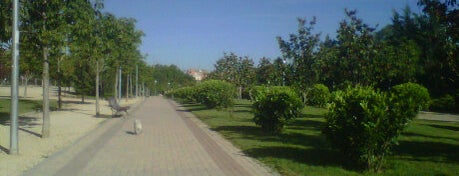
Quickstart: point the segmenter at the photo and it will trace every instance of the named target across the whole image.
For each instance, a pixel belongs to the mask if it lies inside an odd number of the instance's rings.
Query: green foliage
[[[448,94],[445,95],[439,98],[433,99],[432,100],[431,104],[430,109],[434,111],[447,112],[449,112],[453,111],[456,105],[456,103],[454,97]]]
[[[296,93],[288,87],[270,87],[265,89],[259,88],[258,92],[255,98],[255,102],[253,104],[254,117],[253,119],[256,124],[262,127],[263,130],[270,133],[280,133],[287,122],[292,119],[298,117],[303,106],[302,102],[298,97]]]
[[[258,66],[256,70],[256,79],[258,84],[265,85],[276,85],[276,80],[277,72],[280,70],[277,70],[273,63],[271,63],[270,59],[265,57],[264,57],[260,59]]]
[[[196,92],[196,88],[194,87],[182,87],[174,90],[173,90],[166,95],[169,96],[169,97],[173,95],[175,99],[176,98],[182,99],[185,101],[192,103],[197,101],[196,98],[197,97]]]
[[[320,34],[313,34],[314,27],[316,23],[316,18],[314,17],[309,23],[304,19],[298,18],[298,30],[297,34],[290,34],[289,41],[285,41],[280,37],[276,38],[278,42],[281,52],[285,58],[291,60],[291,67],[292,71],[291,73],[292,83],[301,90],[304,90],[312,85],[317,82],[318,78],[318,71],[316,68],[316,62],[317,58],[316,51],[318,48],[320,41]]]
[[[388,153],[391,140],[387,141],[383,133],[379,132],[383,130],[383,120],[387,118],[386,107],[387,109],[386,96],[379,92],[373,90],[369,87],[359,87],[354,88],[348,88],[343,91],[337,91],[333,94],[329,108],[329,111],[326,115],[326,125],[324,129],[324,133],[333,146],[339,149],[351,159],[351,162],[357,162],[358,165],[362,166],[366,164],[368,169],[379,169],[382,165],[383,156]]]
[[[225,52],[223,58],[219,59],[215,65],[215,70],[209,74],[208,79],[223,80],[233,84],[238,87],[238,98],[242,98],[242,90],[252,86],[255,82],[256,75],[253,60],[248,57],[240,57],[233,53],[227,54]]]
[[[308,91],[307,95],[307,99],[308,105],[323,107],[326,105],[330,98],[331,94],[329,90],[325,85],[321,84],[315,84],[312,88],[312,89]]]
[[[211,108],[227,108],[232,106],[233,104],[235,93],[235,86],[227,82],[219,80],[209,80],[201,83],[197,85],[195,89],[196,91],[196,95],[195,97],[198,102],[204,104],[206,107]]]
[[[265,86],[253,86],[250,90],[249,92],[251,101],[256,101],[260,99],[263,94],[267,91],[267,87]]]
[[[390,92],[392,96],[391,99],[392,106],[396,106],[401,108],[406,114],[410,118],[414,118],[419,110],[428,109],[430,100],[430,96],[428,90],[424,87],[418,84],[414,83],[406,83],[398,85],[393,86]]]
[[[326,125],[324,129],[324,133],[333,146],[339,149],[360,167],[364,166],[367,169],[371,171],[380,171],[384,162],[385,156],[389,154],[392,146],[397,143],[397,138],[408,124],[417,114],[420,109],[426,107],[429,100],[429,95],[426,88],[414,83],[407,83],[394,86],[390,92],[386,93],[375,91],[370,87],[364,87],[358,86],[354,88],[349,87],[343,91],[338,91],[334,93],[329,107],[329,111],[326,115]]]
[[[190,86],[194,85],[195,82],[194,78],[180,70],[176,65],[163,65],[157,64],[147,68],[152,72],[146,76],[146,80],[148,77],[151,86],[159,92],[163,92],[168,90],[177,88],[183,86]]]

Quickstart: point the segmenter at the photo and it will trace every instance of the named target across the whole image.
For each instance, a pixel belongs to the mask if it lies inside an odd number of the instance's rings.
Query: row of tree
[[[260,59],[259,66],[255,67],[252,59],[245,57],[239,57],[233,53],[225,54],[215,65],[215,71],[211,73],[209,78],[225,80],[235,84],[241,89],[259,84],[274,85],[291,85],[303,94],[304,100],[309,89],[315,84],[324,84],[333,90],[341,89],[351,85],[371,86],[383,90],[387,90],[396,85],[407,82],[417,82],[427,87],[434,98],[440,99],[446,96],[455,97],[456,105],[459,104],[459,15],[458,4],[454,1],[421,0],[417,3],[424,10],[419,14],[414,13],[407,7],[401,12],[393,11],[392,23],[377,31],[358,18],[355,10],[345,10],[345,19],[341,21],[335,39],[326,35],[322,41],[320,33],[314,33],[314,27],[317,22],[315,18],[309,21],[302,19],[298,19],[298,30],[296,34],[290,34],[288,39],[277,37],[282,56],[272,62],[266,58]],[[454,100],[449,100],[448,104],[455,104]],[[454,109],[453,105],[450,110]]]
[[[141,54],[139,47],[144,33],[136,28],[136,20],[131,18],[120,18],[110,13],[102,12],[104,4],[102,0],[22,0],[20,4],[20,17],[19,21],[20,37],[20,75],[27,80],[41,76],[43,88],[43,113],[44,121],[42,137],[49,137],[49,79],[56,80],[59,86],[59,96],[61,85],[73,86],[82,99],[87,95],[95,95],[97,99],[96,108],[96,114],[99,114],[98,100],[100,96],[115,96],[123,89],[123,95],[127,96],[140,93],[140,89],[147,90],[146,85],[153,85],[147,74],[151,73],[152,66],[148,66],[144,61],[145,56]],[[2,80],[10,78],[11,69],[11,44],[12,0],[0,1],[0,65],[2,71],[0,76]],[[123,84],[119,84],[121,80]]]

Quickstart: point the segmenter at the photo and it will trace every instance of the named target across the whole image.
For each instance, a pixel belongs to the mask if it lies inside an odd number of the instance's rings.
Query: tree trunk
[[[99,104],[99,78],[100,80],[99,75],[99,61],[97,58],[96,65],[96,117],[99,117],[100,113]]]
[[[115,79],[114,92],[114,96],[116,100],[118,97],[118,77],[119,73],[118,75],[118,69],[116,69],[117,71],[115,73]]]
[[[62,54],[61,59],[58,60],[57,66],[57,70],[58,84],[58,109],[61,110],[62,108],[62,98],[61,100],[62,89],[61,84],[62,84],[60,68],[60,62],[64,56]]]
[[[129,97],[129,76],[126,76],[126,103],[128,101]]]
[[[118,100],[121,101],[122,93],[122,71],[120,66],[119,69],[119,75],[118,79],[119,77],[119,82],[118,82],[119,84],[118,89],[119,89],[118,92],[119,96],[118,94]]]
[[[133,87],[131,74],[130,73],[129,78],[130,92],[131,97],[133,97]]]
[[[41,138],[48,138],[50,135],[50,125],[49,106],[49,68],[48,51],[48,47],[46,46],[44,47],[43,48],[43,95],[43,119],[42,134]]]
[[[242,99],[242,86],[239,86],[238,89],[238,99]]]
[[[26,81],[24,87],[24,96],[22,97],[26,98],[27,96],[27,88],[28,84],[28,80],[26,77]]]

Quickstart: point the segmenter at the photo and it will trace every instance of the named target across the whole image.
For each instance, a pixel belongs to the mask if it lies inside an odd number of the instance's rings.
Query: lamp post
[[[11,113],[10,118],[11,122],[10,127],[10,145],[9,154],[18,154],[18,92],[19,58],[19,39],[18,20],[19,16],[18,13],[19,5],[18,0],[14,0],[13,3],[13,25],[12,23],[13,29],[12,36],[13,40],[12,47],[12,59],[13,63],[12,68],[12,75],[11,82],[12,80],[11,91]]]

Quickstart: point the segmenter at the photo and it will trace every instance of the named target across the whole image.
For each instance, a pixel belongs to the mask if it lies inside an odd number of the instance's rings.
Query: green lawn
[[[323,113],[327,110],[319,108],[306,107],[302,117],[294,120],[287,127],[281,135],[272,135],[264,133],[252,121],[251,105],[249,101],[242,100],[237,102],[232,112],[207,109],[200,105],[184,104],[186,108],[190,110],[199,118],[243,150],[247,154],[274,168],[283,175],[373,175],[375,174],[358,171],[348,168],[348,161],[344,160],[337,151],[330,149],[325,138],[321,133],[321,129],[324,123]],[[378,175],[459,175],[459,123],[436,122],[421,120],[415,120],[400,138],[400,145],[395,147],[393,156],[388,158],[384,172]]]
[[[42,101],[40,100],[19,100],[18,110],[20,114],[37,110],[38,109],[42,109]],[[0,124],[3,124],[10,119],[11,104],[11,100],[9,99],[0,99]],[[57,108],[57,101],[55,100],[50,100],[50,108],[53,110]]]

